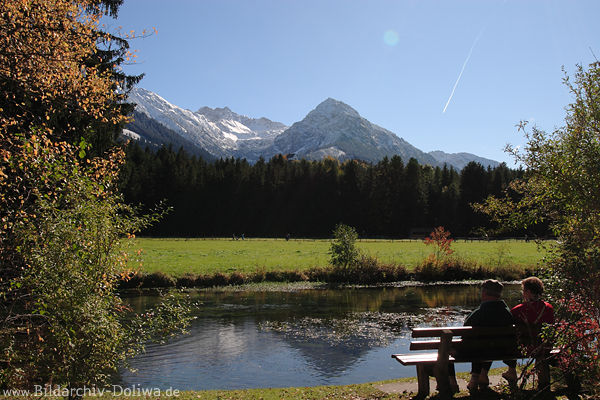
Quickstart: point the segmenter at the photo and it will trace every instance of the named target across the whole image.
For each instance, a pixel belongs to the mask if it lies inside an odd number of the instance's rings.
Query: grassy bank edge
[[[212,400],[216,399],[225,400],[305,400],[314,399],[343,400],[347,399],[360,400],[386,400],[390,399],[403,400],[413,399],[416,394],[417,386],[417,381],[416,377],[403,378],[347,385],[334,385],[307,387],[268,388],[250,389],[220,390],[188,391],[180,391],[177,396],[162,394],[158,396],[154,395],[138,395],[120,396],[110,393],[106,393],[101,396],[85,396],[83,400],[108,400],[123,399],[140,400],[144,399],[197,400]],[[521,397],[511,394],[506,386],[494,387],[493,398],[497,400],[513,400],[517,398],[528,398],[535,393],[528,391],[521,393]],[[395,383],[400,384],[406,384],[407,390],[401,393],[386,393],[379,389],[382,385]],[[35,398],[32,396],[22,396],[12,397],[0,395],[0,399],[23,400]],[[454,395],[455,399],[468,399],[472,398],[466,390]],[[553,400],[566,400],[566,396],[561,395],[560,390],[554,392]],[[500,375],[505,368],[495,368],[490,371],[490,375]],[[457,376],[468,381],[469,373],[458,373]],[[432,393],[431,398],[435,398],[435,388],[431,387]],[[57,399],[60,397],[44,397]]]
[[[210,400],[220,399],[235,400],[277,400],[284,399],[288,400],[325,399],[353,399],[357,400],[368,399],[409,399],[413,396],[409,394],[404,395],[392,394],[387,394],[375,387],[387,381],[369,383],[335,386],[300,387],[222,390],[190,391],[180,391],[177,396],[163,394],[159,396],[151,395],[140,395],[120,396],[107,393],[100,396],[84,396],[84,400],[103,400],[124,399],[139,400],[143,399]],[[25,400],[40,397],[28,396],[10,397],[0,395],[0,399]],[[50,397],[57,400],[57,397]],[[408,378],[407,380],[416,378]]]
[[[410,271],[402,265],[394,264],[384,264],[372,257],[363,257],[355,265],[345,268],[329,266],[325,267],[314,267],[307,270],[275,270],[269,271],[261,269],[248,273],[235,271],[230,273],[220,272],[209,274],[198,274],[188,273],[181,276],[173,276],[160,271],[149,273],[140,271],[131,274],[124,279],[120,281],[119,289],[156,288],[203,288],[246,285],[267,282],[285,282],[289,283],[306,282],[316,282],[330,284],[353,284],[364,285],[383,284],[404,281],[414,281],[426,283],[445,281],[479,280],[492,278],[504,281],[510,281],[519,280],[537,273],[537,266],[528,267],[514,266],[488,267],[471,262],[451,260],[447,262],[435,263],[426,260],[414,269]]]

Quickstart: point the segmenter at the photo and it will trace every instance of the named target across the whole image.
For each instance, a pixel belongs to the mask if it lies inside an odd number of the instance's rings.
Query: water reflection
[[[415,375],[414,368],[403,367],[390,358],[390,354],[407,351],[410,331],[413,326],[452,325],[461,324],[465,317],[479,302],[479,288],[469,285],[445,285],[439,286],[390,287],[356,289],[247,292],[219,292],[201,291],[193,294],[202,304],[196,312],[198,318],[193,324],[188,335],[177,338],[164,345],[150,345],[146,353],[131,360],[130,364],[138,373],[121,370],[120,381],[127,386],[138,384],[143,387],[174,388],[185,390],[302,386],[355,383]],[[158,302],[157,296],[139,296],[127,299],[138,312]],[[506,289],[507,302],[514,305],[518,302],[518,284]]]

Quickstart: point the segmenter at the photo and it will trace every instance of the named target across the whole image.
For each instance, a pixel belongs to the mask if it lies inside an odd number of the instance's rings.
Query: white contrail
[[[467,64],[472,54],[473,50],[477,43],[480,37],[484,30],[485,29],[482,29],[477,36],[474,41],[470,49],[467,57],[464,62],[458,77],[451,92],[451,93],[443,110],[444,114],[454,94],[458,84],[461,78]]]

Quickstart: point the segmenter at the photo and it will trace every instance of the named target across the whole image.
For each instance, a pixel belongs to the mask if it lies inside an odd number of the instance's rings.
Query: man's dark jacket
[[[512,314],[506,303],[502,300],[493,300],[484,302],[468,316],[464,323],[465,326],[509,326],[515,323],[514,322]]]
[[[510,310],[503,300],[493,300],[484,302],[467,317],[463,325],[468,326],[499,327],[514,325],[514,321]],[[459,355],[463,356],[474,355],[482,355],[503,354],[516,352],[516,342],[508,344],[504,342],[497,343],[491,340],[484,343],[479,343],[473,348],[474,342],[469,338],[465,338],[462,343],[470,349],[468,351],[459,345],[458,351]]]

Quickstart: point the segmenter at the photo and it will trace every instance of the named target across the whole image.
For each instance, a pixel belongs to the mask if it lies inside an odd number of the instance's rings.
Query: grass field
[[[141,249],[142,270],[148,273],[160,271],[175,277],[181,276],[188,272],[198,274],[210,274],[218,272],[230,273],[235,271],[248,273],[260,270],[270,271],[277,270],[301,270],[328,265],[330,241],[324,240],[251,239],[234,241],[230,239],[174,239],[136,238],[132,249]],[[546,255],[546,250],[538,248],[537,243],[513,240],[482,242],[455,241],[451,244],[455,252],[452,256],[490,267],[509,265],[528,267],[534,266]],[[433,248],[415,240],[364,240],[356,243],[361,250],[385,263],[395,263],[403,265],[411,270],[433,252]]]

